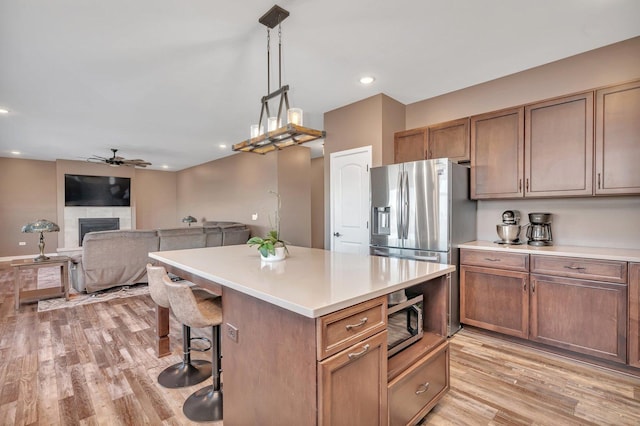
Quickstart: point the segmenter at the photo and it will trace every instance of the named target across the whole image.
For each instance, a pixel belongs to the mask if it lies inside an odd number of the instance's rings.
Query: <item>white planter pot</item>
[[[275,250],[275,255],[270,254],[266,257],[261,254],[261,259],[266,262],[271,262],[284,260],[286,256],[286,252],[284,247],[276,247]]]

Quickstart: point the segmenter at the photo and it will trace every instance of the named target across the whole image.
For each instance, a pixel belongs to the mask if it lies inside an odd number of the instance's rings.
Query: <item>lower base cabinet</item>
[[[627,278],[627,262],[610,260],[578,258],[573,257],[471,250],[462,249],[460,273],[460,314],[462,323],[614,362],[640,366],[640,293],[638,279],[640,266],[631,266],[630,272]]]
[[[325,425],[346,426],[359,425],[387,425],[387,332],[383,331],[358,343],[347,349],[322,361],[318,364],[319,404],[320,415],[318,424]]]
[[[528,324],[529,294],[527,286],[529,277],[528,273],[508,270],[471,266],[461,266],[460,271],[461,290],[460,294],[461,302],[461,319],[462,323],[513,336],[527,338],[528,334]]]
[[[392,380],[388,385],[389,407],[389,426],[415,425],[422,419],[449,389],[449,347],[447,341],[435,350],[426,355],[411,367]]]
[[[629,309],[628,346],[628,361],[629,365],[640,368],[640,263],[629,263],[629,301],[628,305]]]

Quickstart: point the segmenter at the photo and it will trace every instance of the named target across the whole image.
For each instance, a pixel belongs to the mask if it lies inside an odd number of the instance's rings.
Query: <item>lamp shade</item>
[[[26,233],[51,232],[59,232],[60,230],[59,226],[52,222],[45,219],[41,219],[31,223],[27,224],[22,227],[21,232]]]

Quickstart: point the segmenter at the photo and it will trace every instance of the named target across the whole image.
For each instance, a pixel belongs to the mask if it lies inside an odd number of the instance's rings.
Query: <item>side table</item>
[[[59,297],[64,296],[67,301],[69,297],[69,263],[72,259],[67,256],[51,256],[48,260],[36,261],[32,258],[26,259],[18,259],[11,262],[14,272],[15,298],[15,309],[18,310],[21,302],[34,301],[55,297]],[[22,290],[23,283],[22,282],[21,271],[27,269],[32,269],[36,270],[36,275],[38,269],[44,267],[54,267],[59,266],[61,273],[61,283],[60,287],[51,287],[32,290]]]

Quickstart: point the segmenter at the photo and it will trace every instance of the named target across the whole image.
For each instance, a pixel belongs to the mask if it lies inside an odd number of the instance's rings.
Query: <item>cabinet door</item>
[[[629,309],[629,323],[628,346],[629,350],[628,357],[628,363],[635,367],[640,367],[640,263],[629,263],[629,301],[628,305]]]
[[[318,391],[319,425],[342,425],[349,426],[357,424],[376,425],[386,425],[388,421],[387,400],[387,332],[383,331],[323,361],[318,364]]]
[[[535,341],[617,362],[626,362],[627,296],[627,285],[532,274],[531,281],[530,339]]]
[[[523,197],[524,132],[524,107],[510,109],[471,117],[471,198],[477,199],[518,198]]]
[[[460,313],[462,323],[526,339],[528,335],[528,315],[529,297],[528,286],[529,274],[525,272],[520,272],[462,265],[460,269]]]
[[[404,162],[422,160],[426,158],[427,128],[419,128],[395,133],[394,138],[394,163],[400,163]]]
[[[525,197],[574,196],[592,195],[593,157],[593,92],[581,94],[529,105],[525,109]]]
[[[596,91],[596,132],[595,169],[596,175],[595,194],[640,194],[640,188],[640,125],[640,81],[604,89]]]
[[[427,159],[440,158],[447,158],[454,162],[470,161],[470,143],[469,118],[465,118],[435,125],[428,127],[427,142]]]

